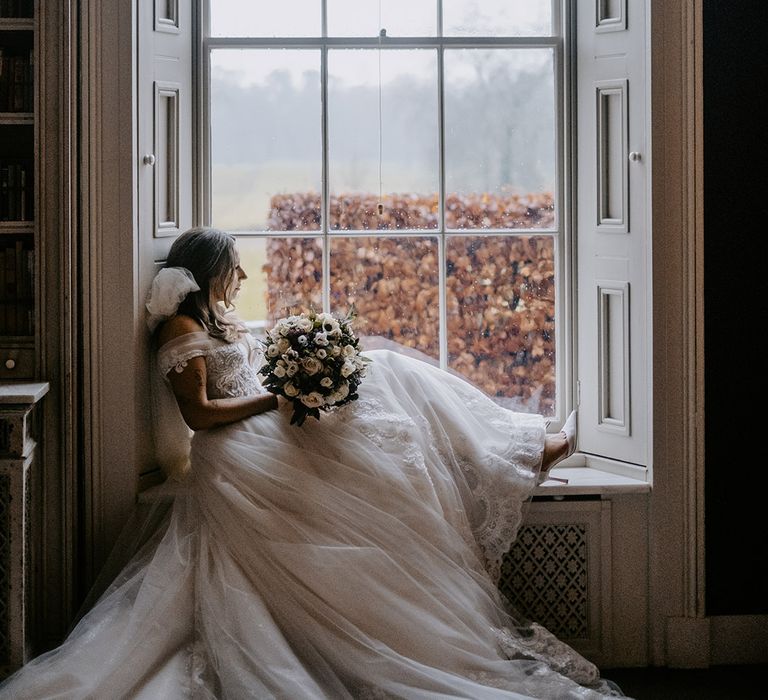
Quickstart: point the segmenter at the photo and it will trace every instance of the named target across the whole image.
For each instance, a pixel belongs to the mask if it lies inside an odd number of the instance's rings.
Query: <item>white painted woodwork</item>
[[[627,4],[628,0],[597,0],[595,3],[595,27],[597,32],[624,31],[627,27]]]
[[[149,337],[146,329],[144,303],[159,262],[164,260],[176,236],[193,225],[193,78],[194,28],[199,4],[193,0],[155,0],[137,4],[137,50],[135,54],[137,115],[136,130],[137,148],[135,159],[137,166],[137,249],[135,307],[137,355],[141,359],[136,376],[137,412],[136,416],[137,434],[144,436],[134,469],[139,475],[156,471],[152,447],[149,387]],[[149,155],[154,157],[151,165],[144,160]]]
[[[628,233],[628,146],[627,142],[628,132],[627,80],[601,81],[595,84],[596,106],[595,104],[597,161],[596,173],[597,181],[596,224],[598,231],[606,233],[616,232],[621,233]]]
[[[608,281],[597,280],[598,332],[599,343],[597,356],[598,362],[598,429],[622,435],[628,435],[630,423],[630,403],[629,358],[630,339],[629,334],[629,285],[625,283],[612,283]]]
[[[138,209],[140,272],[139,290],[148,290],[151,279],[152,263],[165,258],[174,237],[192,225],[192,99],[193,0],[156,0],[138,3],[137,99],[138,183]],[[154,165],[149,165],[143,160],[146,154],[154,155]]]
[[[579,449],[585,453],[642,466],[650,466],[650,407],[648,385],[651,375],[650,199],[649,194],[648,119],[649,111],[647,5],[644,0],[628,3],[593,0],[576,3],[578,104],[577,163],[577,222],[576,226],[577,282],[577,376],[580,392],[579,415]],[[631,151],[641,155],[633,161],[628,157]]]
[[[684,654],[674,643],[685,635],[675,633],[675,625],[705,616],[704,519],[704,321],[703,306],[704,234],[703,209],[702,0],[691,0],[675,3],[653,0],[651,22],[653,163],[652,168],[653,226],[653,322],[655,342],[653,350],[653,424],[654,445],[653,484],[649,513],[649,592],[650,662],[656,665],[669,664],[668,650],[674,648],[678,664]]]
[[[179,33],[180,28],[179,21],[179,0],[154,0],[154,30],[170,33]]]
[[[588,594],[584,609],[571,609],[570,614],[584,618],[581,627],[585,630],[582,637],[568,637],[568,642],[587,657],[600,663],[609,658],[612,640],[611,595],[611,502],[607,500],[562,502],[536,502],[529,505],[524,512],[524,526],[571,526],[579,529],[583,534],[583,544],[586,550],[573,564],[579,571],[572,571],[574,576],[585,576]],[[556,543],[548,546],[545,538],[538,544],[539,550],[534,554],[535,559],[555,559]]]
[[[76,94],[72,96],[80,136],[70,135],[79,160],[73,165],[74,178],[66,180],[77,200],[78,238],[63,268],[76,274],[77,291],[71,304],[82,310],[82,319],[74,317],[66,339],[76,361],[74,421],[82,422],[82,431],[74,424],[68,437],[77,453],[75,465],[66,478],[77,486],[66,486],[78,495],[82,536],[72,574],[88,585],[100,570],[135,501],[137,455],[147,446],[138,427],[142,412],[137,391],[139,370],[136,361],[139,349],[136,276],[138,262],[136,241],[135,76],[135,13],[130,3],[81,0],[74,11],[76,26],[84,50],[76,52]]]
[[[180,157],[179,111],[181,84],[155,81],[154,107],[155,121],[155,145],[151,163],[154,168],[155,182],[154,235],[158,237],[177,235],[181,232],[179,228],[180,215],[179,208]]]
[[[84,420],[79,404],[77,340],[79,336],[78,285],[79,266],[76,253],[79,221],[76,183],[78,172],[76,143],[78,129],[76,44],[78,20],[75,0],[46,3],[37,0],[32,25],[37,27],[34,67],[35,103],[36,258],[35,291],[37,325],[36,352],[37,377],[50,383],[50,390],[42,404],[42,440],[40,498],[44,520],[42,526],[39,581],[33,582],[40,620],[46,622],[35,631],[44,648],[60,640],[74,614],[75,578],[74,574],[77,531],[77,465],[81,447],[77,438]]]
[[[0,679],[10,674],[31,658],[39,644],[39,630],[43,621],[40,616],[39,591],[41,540],[43,512],[40,499],[41,471],[39,440],[38,402],[50,391],[46,382],[30,382],[16,387],[0,386],[0,517],[0,614]]]

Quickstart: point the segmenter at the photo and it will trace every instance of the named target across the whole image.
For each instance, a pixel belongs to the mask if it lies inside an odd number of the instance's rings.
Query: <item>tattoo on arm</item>
[[[193,377],[195,381],[197,389],[205,389],[205,377],[204,372],[200,369],[195,369],[193,373]]]

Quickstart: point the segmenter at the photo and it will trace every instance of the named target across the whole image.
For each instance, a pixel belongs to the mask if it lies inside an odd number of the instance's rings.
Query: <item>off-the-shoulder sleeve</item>
[[[181,373],[190,359],[206,355],[215,347],[216,343],[207,333],[202,331],[185,334],[172,339],[157,350],[157,363],[161,376],[165,378],[172,369]]]

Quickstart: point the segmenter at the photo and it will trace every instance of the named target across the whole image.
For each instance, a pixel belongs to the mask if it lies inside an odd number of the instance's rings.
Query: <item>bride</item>
[[[523,503],[551,467],[575,448],[575,416],[560,435],[546,436],[542,416],[509,412],[461,379],[422,362],[387,351],[374,351],[358,400],[299,427],[289,425],[291,404],[262,389],[257,373],[261,360],[257,343],[228,311],[245,275],[232,236],[212,229],[192,229],[178,238],[153,285],[148,307],[157,350],[160,457],[179,485],[170,513],[60,647],[30,662],[0,687],[0,696],[18,698],[597,698],[621,693],[601,679],[595,667],[535,623],[523,623],[497,591],[500,560],[516,535]]]

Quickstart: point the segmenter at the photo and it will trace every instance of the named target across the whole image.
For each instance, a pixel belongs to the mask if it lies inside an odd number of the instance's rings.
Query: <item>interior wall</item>
[[[721,0],[703,0],[704,123],[705,389],[706,415],[706,615],[768,614],[768,558],[765,554],[765,495],[768,490],[764,430],[761,425],[766,371],[761,339],[766,311],[766,264],[768,260],[768,234],[764,229],[768,216],[765,184],[767,111],[758,101],[768,84],[768,53],[764,45],[768,29],[768,5],[762,0],[744,0],[738,4]]]

